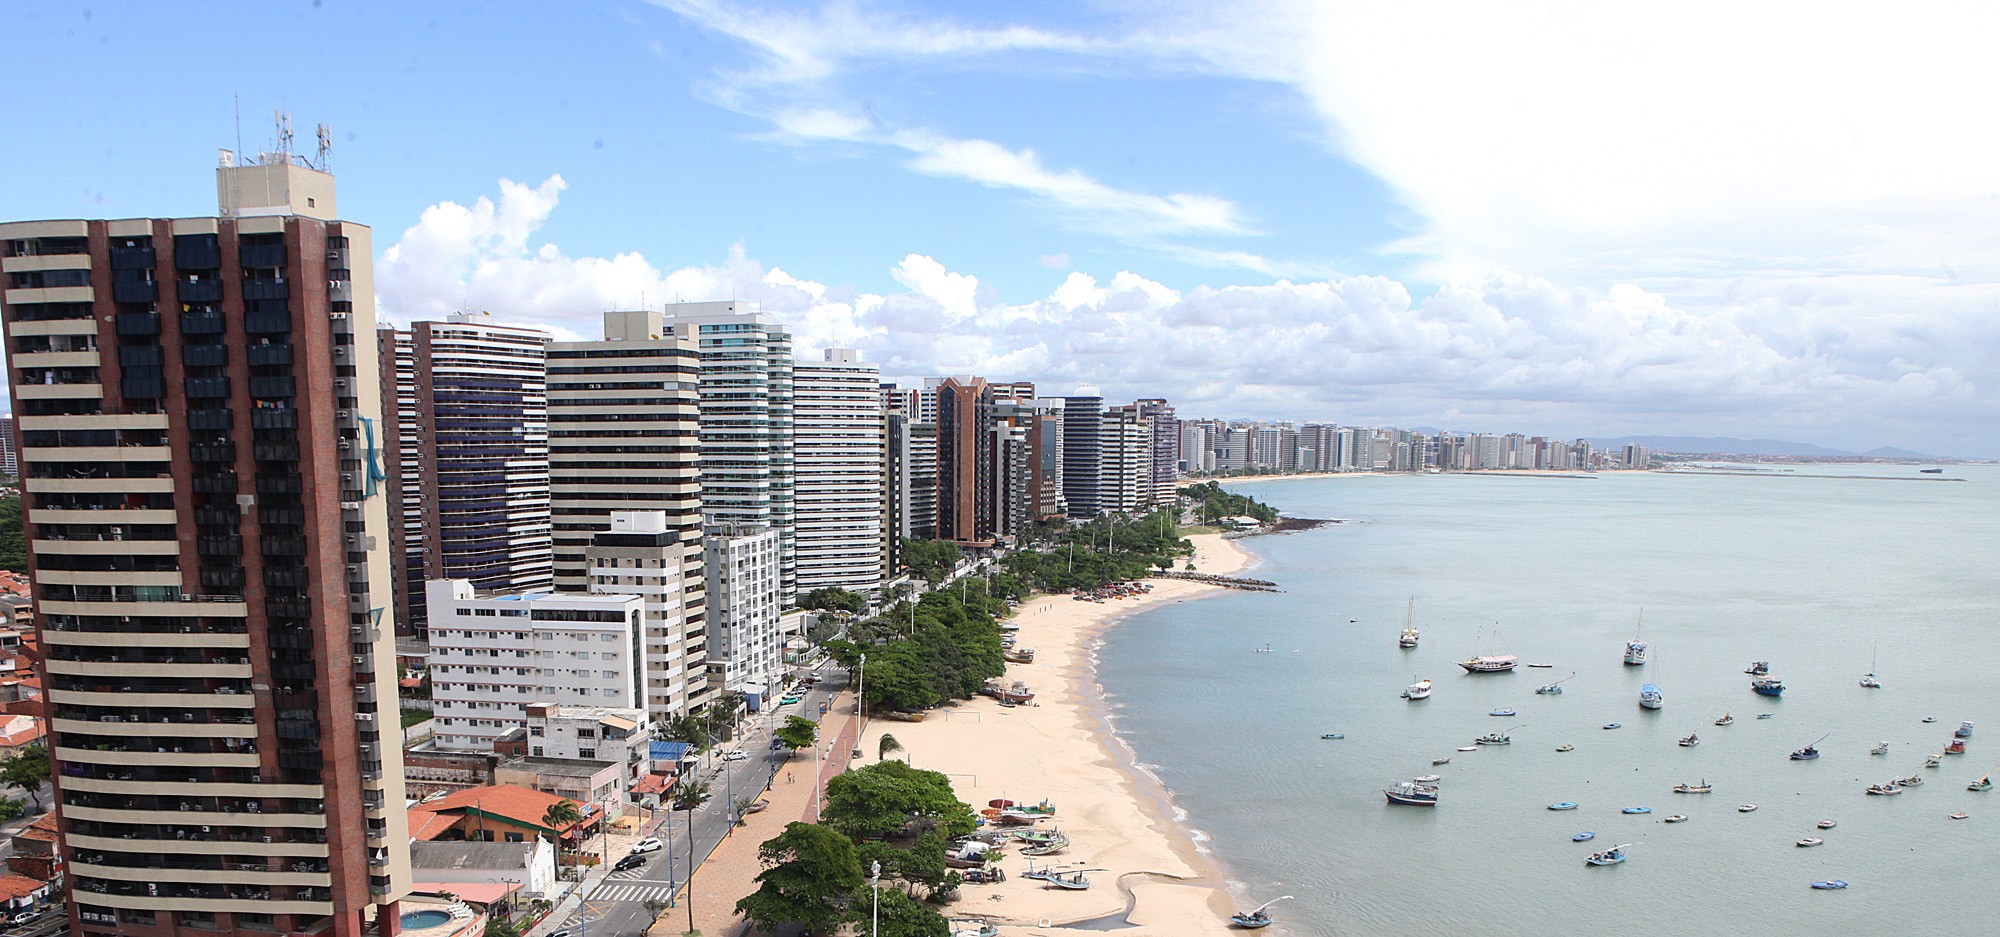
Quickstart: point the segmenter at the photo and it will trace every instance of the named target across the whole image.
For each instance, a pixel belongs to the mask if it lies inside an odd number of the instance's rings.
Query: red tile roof
[[[0,901],[9,901],[27,897],[49,887],[49,883],[21,875],[9,873],[5,875],[0,875]]]
[[[497,785],[460,790],[412,809],[412,837],[416,836],[416,813],[423,812],[438,814],[455,814],[453,823],[467,811],[476,810],[490,816],[503,818],[525,826],[543,827],[542,819],[549,807],[558,802],[566,802],[576,805],[580,813],[589,816],[592,810],[590,806],[573,800],[514,785]],[[568,830],[577,824],[570,824],[561,829]],[[434,834],[422,839],[436,838]]]
[[[442,815],[419,808],[413,808],[408,811],[409,834],[413,841],[431,841],[453,827],[462,815]]]

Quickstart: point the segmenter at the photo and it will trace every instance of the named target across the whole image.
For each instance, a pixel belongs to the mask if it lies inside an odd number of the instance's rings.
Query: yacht
[[[1404,781],[1391,788],[1383,790],[1388,802],[1394,804],[1433,807],[1437,805],[1439,797],[1439,788],[1435,785],[1420,784],[1410,781]]]
[[[1417,647],[1419,643],[1419,631],[1414,626],[1414,595],[1409,601],[1405,628],[1401,631],[1398,641],[1399,648],[1412,649]]]
[[[1642,686],[1638,701],[1640,708],[1655,710],[1662,708],[1664,701],[1664,695],[1656,685],[1648,683]]]
[[[1751,685],[1754,692],[1760,695],[1775,697],[1780,697],[1785,689],[1781,679],[1776,677],[1764,676],[1753,680]]]
[[[1398,641],[1399,647],[1407,649],[1418,647],[1419,642],[1419,631],[1413,627],[1406,627],[1401,633]]]
[[[1647,643],[1636,638],[1627,642],[1623,659],[1623,663],[1628,666],[1640,666],[1646,663],[1648,648]]]
[[[1457,663],[1469,673],[1491,673],[1511,671],[1518,665],[1518,658],[1514,655],[1479,655]]]
[[[1433,686],[1432,681],[1424,679],[1409,685],[1402,694],[1403,698],[1411,700],[1418,700],[1428,698],[1431,694]]]

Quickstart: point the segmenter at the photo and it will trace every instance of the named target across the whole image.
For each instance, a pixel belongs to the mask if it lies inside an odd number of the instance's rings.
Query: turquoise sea
[[[1237,484],[1294,516],[1347,519],[1343,525],[1242,541],[1260,559],[1252,575],[1279,582],[1283,594],[1238,593],[1146,611],[1107,632],[1097,666],[1120,735],[1170,791],[1189,828],[1245,892],[1243,904],[1293,894],[1275,909],[1289,934],[1988,934],[2000,929],[2000,792],[1969,793],[1965,786],[2000,763],[2000,466],[1948,467],[1962,482],[1806,478],[1808,472],[1914,477],[1914,466],[1799,466],[1787,478],[1618,473],[1594,477],[1376,476]],[[1380,791],[1392,781],[1440,773],[1443,802],[1434,809],[1388,806]],[[1452,662],[1489,651],[1555,667],[1469,676]],[[1781,700],[1752,695],[1744,667],[1766,659],[1789,688]],[[1921,769],[1967,718],[1979,724],[1967,753]],[[1619,662],[1642,613],[1652,661],[1642,668]],[[1895,797],[1865,796],[1865,786],[1916,773],[1926,782]],[[1635,842],[1622,866],[1585,867],[1589,850]],[[1412,595],[1422,646],[1407,652],[1395,646]],[[1512,745],[1458,753],[1478,735],[1514,727]],[[1430,700],[1406,703],[1397,694],[1417,676],[1437,681]],[[1635,700],[1646,681],[1665,691],[1663,710],[1641,711]],[[1824,735],[1821,760],[1794,763],[1786,755]],[[1535,687],[1574,672],[1561,696],[1538,696]],[[1714,794],[1674,795],[1673,784],[1707,780]],[[1857,686],[1874,659],[1884,688]],[[1824,878],[1851,882],[1846,892],[1811,891]],[[1651,806],[1651,816],[1621,815],[1624,806]]]

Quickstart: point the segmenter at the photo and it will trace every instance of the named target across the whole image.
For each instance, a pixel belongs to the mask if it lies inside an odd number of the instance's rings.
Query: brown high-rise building
[[[937,497],[937,538],[968,545],[989,545],[995,536],[995,496],[992,479],[994,453],[991,434],[994,400],[992,388],[982,377],[954,376],[944,379],[936,388],[938,418],[937,443],[938,486]]]
[[[333,179],[279,152],[242,167],[224,153],[218,217],[0,223],[9,378],[20,432],[24,516],[42,647],[59,828],[65,860],[72,935],[319,934],[353,937],[371,926],[393,935],[409,877],[380,445],[383,431],[368,228],[335,220]]]

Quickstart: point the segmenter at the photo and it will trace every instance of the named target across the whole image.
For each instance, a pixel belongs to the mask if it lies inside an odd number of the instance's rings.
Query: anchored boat
[[[1642,686],[1639,696],[1638,703],[1641,708],[1652,710],[1657,710],[1663,707],[1664,701],[1664,696],[1661,690],[1654,684],[1648,683]]]
[[[1563,694],[1564,690],[1561,684],[1577,675],[1574,671],[1569,676],[1538,688],[1535,693],[1543,695],[1558,695]]]
[[[1284,900],[1291,900],[1293,896],[1282,896],[1266,903],[1248,912],[1239,912],[1232,915],[1230,919],[1233,926],[1243,929],[1261,929],[1269,926],[1274,922],[1266,910],[1272,905]]]
[[[1593,866],[1607,866],[1622,863],[1627,859],[1624,849],[1635,844],[1622,844],[1600,852],[1594,853],[1585,859],[1586,864]]]
[[[1751,685],[1753,691],[1759,695],[1774,697],[1780,697],[1785,688],[1781,678],[1767,676],[1754,679]]]
[[[1436,785],[1420,784],[1410,781],[1404,781],[1392,788],[1385,789],[1384,793],[1389,803],[1393,804],[1432,807],[1437,805],[1439,798],[1439,789]]]

